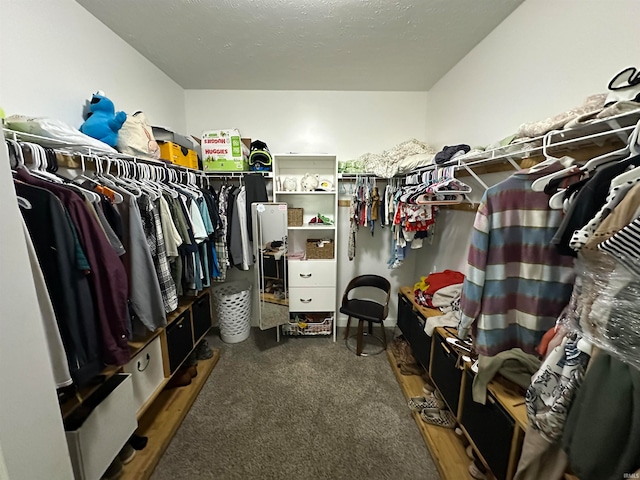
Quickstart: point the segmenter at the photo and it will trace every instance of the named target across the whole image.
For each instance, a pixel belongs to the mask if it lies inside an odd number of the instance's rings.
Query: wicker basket
[[[303,208],[288,208],[287,212],[288,220],[288,226],[303,226]]]
[[[282,334],[292,336],[319,335],[332,335],[333,317],[331,314],[327,314],[327,316],[319,321],[307,318],[305,314],[297,315],[289,321],[289,323],[282,325]]]
[[[334,240],[307,239],[306,244],[306,259],[334,259]]]

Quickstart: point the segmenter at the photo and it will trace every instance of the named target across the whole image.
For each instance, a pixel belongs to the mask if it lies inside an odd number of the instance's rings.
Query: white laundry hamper
[[[211,293],[213,298],[214,310],[219,321],[220,335],[222,340],[226,343],[238,343],[247,339],[250,335],[251,315],[251,286],[248,282],[242,281],[235,282],[227,282],[211,288]]]

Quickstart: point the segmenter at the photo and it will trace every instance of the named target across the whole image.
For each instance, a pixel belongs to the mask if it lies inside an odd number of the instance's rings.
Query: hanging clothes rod
[[[85,156],[90,156],[95,155],[107,159],[116,159],[170,168],[184,172],[190,172],[200,176],[204,175],[215,178],[240,178],[247,174],[260,174],[267,177],[272,177],[274,172],[264,171],[256,171],[220,172],[204,171],[170,163],[170,162],[141,157],[133,156],[121,153],[101,149],[90,146],[81,145],[61,140],[13,130],[3,127],[4,137],[19,142],[29,142],[38,144],[52,148],[58,152],[70,155]]]
[[[595,133],[587,136],[578,137],[551,143],[547,145],[547,149],[555,149],[559,147],[565,147],[581,143],[585,143],[584,147],[589,146],[598,145],[598,143],[592,141],[596,139],[605,139],[612,137],[624,138],[624,143],[630,134],[637,125],[632,125],[608,131]],[[457,164],[451,164],[457,169],[494,163],[501,161],[513,161],[514,158],[519,159],[527,158],[543,153],[543,145],[537,147],[526,149],[520,151],[504,153],[487,158],[466,162],[459,160]]]

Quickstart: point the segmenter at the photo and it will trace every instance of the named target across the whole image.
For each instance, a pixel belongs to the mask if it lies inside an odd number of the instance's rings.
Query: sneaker
[[[421,411],[425,409],[443,409],[445,406],[444,402],[438,399],[434,396],[429,396],[425,397],[413,397],[409,400],[408,405],[411,411]]]
[[[447,409],[435,409],[426,408],[421,411],[420,415],[423,421],[430,424],[447,428],[453,429],[456,425],[456,420],[452,413]]]
[[[435,385],[434,385],[430,382],[426,382],[423,386],[422,390],[425,396],[429,396],[430,395],[434,392],[436,391]]]
[[[122,463],[122,464],[126,465],[132,461],[136,454],[136,451],[128,442],[121,450],[118,455],[118,457]]]
[[[466,453],[469,459],[474,460],[475,460],[475,456],[474,454],[473,447],[470,445],[468,445],[465,450]]]
[[[488,478],[486,474],[483,470],[485,470],[483,466],[481,469],[481,466],[475,461],[474,461],[469,464],[468,470],[470,474],[474,479],[479,480],[485,480]]]
[[[210,358],[213,356],[213,352],[209,346],[207,340],[203,339],[198,345],[195,350],[197,360],[205,360]]]
[[[148,441],[148,437],[138,435],[134,433],[135,434],[132,434],[128,442],[135,450],[143,450],[146,446]]]

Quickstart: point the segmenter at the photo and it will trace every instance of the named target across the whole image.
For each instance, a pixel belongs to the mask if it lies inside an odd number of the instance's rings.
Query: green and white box
[[[248,157],[246,150],[242,143],[240,134],[237,129],[229,129],[225,130],[216,130],[203,132],[201,145],[203,162],[203,170],[208,171],[244,171],[248,170]]]

